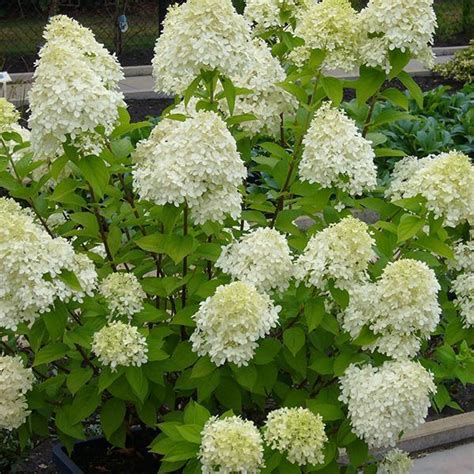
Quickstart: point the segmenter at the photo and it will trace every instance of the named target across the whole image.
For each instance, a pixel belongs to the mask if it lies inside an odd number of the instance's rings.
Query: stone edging
[[[427,422],[418,428],[406,434],[398,444],[399,448],[409,452],[419,452],[463,441],[474,437],[474,411]]]

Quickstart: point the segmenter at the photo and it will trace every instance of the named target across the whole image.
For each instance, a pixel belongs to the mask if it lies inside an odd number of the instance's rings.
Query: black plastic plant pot
[[[68,454],[67,450],[60,442],[54,445],[52,452],[53,461],[57,468],[59,474],[84,474],[84,471],[79,467],[75,463]],[[105,452],[110,445],[105,439],[104,437],[95,437],[88,440],[75,443],[75,447],[73,450],[73,456],[77,446],[78,447],[93,446]]]
[[[84,474],[84,465],[83,460],[88,461],[92,461],[91,456],[97,461],[97,455],[101,462],[106,460],[112,446],[104,437],[94,437],[84,441],[78,441],[75,444],[70,457],[67,450],[61,443],[54,444],[52,452],[52,458],[59,474]],[[128,440],[131,446],[135,440],[135,446],[141,454],[139,457],[144,464],[130,467],[131,472],[151,473],[156,473],[159,469],[161,462],[156,456],[148,452],[147,447],[156,436],[157,432],[152,430],[143,430],[137,426],[131,429],[134,436]],[[79,460],[82,468],[75,463]]]
[[[53,460],[59,474],[85,474],[74,462],[69,456],[65,447],[60,443],[58,443],[53,446],[52,454]],[[89,441],[85,441],[82,443],[91,443],[95,441],[90,440]]]

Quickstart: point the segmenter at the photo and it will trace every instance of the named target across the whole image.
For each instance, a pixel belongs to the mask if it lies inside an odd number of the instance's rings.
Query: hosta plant
[[[386,146],[382,126],[412,116],[397,106],[407,96],[384,85],[397,77],[421,109],[424,103],[418,86],[403,69],[412,56],[430,62],[430,43],[435,24],[431,1],[372,0],[360,14],[346,0],[300,1],[248,1],[245,16],[237,14],[229,0],[192,0],[170,9],[152,61],[157,89],[176,96],[154,128],[149,122],[131,123],[118,87],[122,74],[119,64],[94,38],[91,32],[63,15],[49,20],[30,96],[29,129],[19,126],[16,110],[6,101],[0,102],[1,162],[0,185],[6,191],[0,201],[0,346],[0,429],[15,430],[22,444],[54,432],[70,451],[89,425],[99,422],[104,436],[115,447],[126,447],[138,426],[155,434],[148,450],[156,455],[158,472],[210,473],[305,472],[406,472],[412,463],[404,452],[390,451],[402,434],[422,424],[433,400],[437,409],[456,405],[449,395],[449,382],[473,382],[473,273],[474,169],[468,157],[457,150],[420,158]],[[339,80],[329,70],[359,68],[358,80]],[[390,177],[377,173],[387,157],[397,161]],[[357,101],[342,105],[344,90],[355,89]],[[378,99],[392,100],[396,107],[378,111]],[[379,468],[371,449],[387,451]]]

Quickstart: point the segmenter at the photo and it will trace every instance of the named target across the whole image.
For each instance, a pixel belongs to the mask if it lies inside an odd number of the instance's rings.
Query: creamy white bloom
[[[190,339],[194,351],[201,355],[208,355],[217,366],[223,365],[226,361],[233,362],[239,366],[246,365],[251,360],[258,345],[258,339],[265,337],[277,323],[280,306],[274,306],[268,295],[258,293],[254,286],[243,282],[234,282],[230,284],[219,286],[214,295],[202,302],[198,311],[193,317],[196,323],[196,328]]]
[[[365,36],[361,46],[361,56],[366,65],[373,66],[380,66],[390,70],[389,57],[389,52],[396,49],[410,52],[413,58],[421,61],[428,66],[432,66],[434,57],[430,46],[433,42],[435,29],[437,25],[435,13],[433,7],[433,0],[370,0],[367,7],[360,14],[360,22],[364,30]]]
[[[452,288],[456,296],[455,303],[464,322],[464,326],[468,328],[474,326],[474,272],[468,272],[458,276],[453,283]]]
[[[26,400],[25,394],[32,389],[34,378],[32,370],[23,366],[22,359],[18,356],[0,356],[0,429],[4,429],[11,430],[19,428],[25,421],[30,412]]]
[[[295,7],[299,0],[247,0],[244,12],[244,16],[252,23],[254,24],[257,32],[267,29],[282,26],[282,22],[280,16],[281,12],[290,10]]]
[[[263,40],[255,39],[247,47],[247,59],[238,72],[231,78],[235,86],[246,89],[252,92],[237,95],[235,103],[234,115],[253,114],[257,119],[241,122],[240,128],[254,135],[258,133],[265,133],[275,137],[280,133],[281,113],[291,117],[295,112],[298,105],[297,99],[276,84],[286,80],[286,73],[277,58],[273,57],[267,44]],[[228,110],[227,100],[223,99],[219,102],[221,110],[227,114]]]
[[[439,322],[441,311],[437,297],[440,286],[433,271],[423,262],[407,259],[402,259],[387,265],[378,281],[374,283],[367,283],[350,290],[350,302],[343,315],[343,327],[355,339],[358,335],[365,324],[379,337],[374,343],[366,347],[371,350],[375,350],[395,358],[404,358],[414,356],[420,349],[421,341],[429,338]]]
[[[364,280],[370,260],[376,256],[373,247],[375,242],[370,235],[367,224],[352,217],[346,217],[336,224],[332,224],[328,227],[312,236],[304,252],[295,263],[295,272],[297,279],[304,282],[307,286],[312,285],[322,290],[326,289],[327,279],[333,279],[337,287],[347,289]]]
[[[0,155],[4,155],[11,158],[13,162],[17,162],[24,157],[27,153],[31,151],[29,146],[23,146],[23,144],[30,141],[30,131],[19,125],[20,115],[14,106],[4,98],[0,98],[0,134],[7,132],[14,133],[20,136],[22,144],[12,139],[8,139],[4,136],[0,145]],[[10,171],[13,171],[10,165],[9,166]]]
[[[263,443],[262,438],[256,426],[250,421],[244,420],[239,417],[233,416],[221,420],[215,417],[210,418],[205,425],[201,434],[202,438],[198,457],[201,462],[202,474],[232,474],[236,473],[245,474],[258,474],[264,466],[263,449]]]
[[[348,117],[343,111],[333,107],[329,103],[325,103],[315,114],[304,140],[304,150],[299,166],[299,172],[302,180],[312,183],[317,183],[326,188],[335,187],[342,189],[352,195],[360,195],[366,190],[373,189],[377,183],[377,171],[374,161],[375,155],[370,142],[363,137],[353,120]]]
[[[200,111],[195,113],[184,121],[164,120],[157,125],[148,139],[139,143],[134,155],[136,165],[133,173],[135,189],[142,199],[147,199],[159,205],[171,203],[177,206],[186,201],[191,211],[191,216],[195,223],[199,224],[209,220],[222,222],[228,214],[236,219],[240,214],[242,198],[238,188],[247,174],[245,166],[237,150],[236,142],[228,130],[225,123],[216,113]]]
[[[349,0],[323,0],[319,2],[315,0],[304,1],[304,6],[297,11],[297,22],[295,30],[296,35],[304,40],[305,44],[292,51],[291,56],[297,65],[301,66],[309,57],[311,49],[320,49],[325,51],[326,55],[323,66],[329,69],[336,69],[340,68],[349,72],[359,65],[359,47],[362,33],[362,29],[357,12],[353,9]]]
[[[324,445],[328,440],[325,430],[325,426],[319,414],[313,414],[310,410],[303,408],[283,408],[269,412],[264,430],[264,439],[272,448],[277,450],[286,455],[290,462],[303,466],[309,464],[322,464],[325,458],[324,451]]]
[[[0,198],[0,219],[2,223],[0,229],[0,327],[15,329],[20,322],[33,322],[40,314],[49,310],[57,298],[63,301],[75,300],[80,302],[85,295],[92,295],[97,281],[97,275],[93,263],[84,255],[76,254],[71,244],[63,238],[52,238],[34,219],[29,210],[24,210],[13,200]],[[73,290],[61,277],[64,272],[73,272],[81,286],[81,290]]]
[[[458,271],[463,271],[474,272],[474,240],[470,240],[466,242],[458,241],[453,249],[454,251],[454,259],[447,262],[449,267]]]
[[[226,76],[232,78],[238,76],[246,59],[248,44],[251,40],[250,27],[246,20],[236,12],[230,0],[189,0],[183,4],[171,6],[168,11],[163,27],[163,31],[156,42],[154,58],[152,62],[155,81],[155,91],[176,94],[182,94],[190,84],[199,74],[201,70],[212,70],[217,69]]]
[[[410,459],[409,454],[399,449],[393,449],[386,454],[382,462],[378,465],[377,474],[409,474],[411,469],[413,465],[413,461]]]
[[[4,98],[2,97],[0,100],[0,133],[6,130],[8,131],[12,124],[17,124],[20,118],[20,114],[16,109],[14,105]]]
[[[93,335],[92,346],[92,351],[95,353],[102,364],[110,366],[112,371],[116,370],[117,366],[140,366],[146,363],[148,359],[147,355],[148,349],[146,339],[138,330],[135,326],[118,321],[112,322],[105,326]]]
[[[104,145],[102,137],[94,130],[99,126],[104,127],[106,133],[110,133],[118,119],[118,107],[124,105],[123,96],[119,90],[118,80],[123,77],[118,63],[103,47],[96,42],[91,32],[66,17],[52,18],[45,32],[46,43],[40,50],[32,88],[29,93],[31,115],[29,121],[31,132],[31,142],[36,158],[52,160],[61,150],[62,145],[69,136],[73,143],[85,153],[99,153]]]
[[[102,281],[99,287],[99,291],[106,301],[108,307],[112,313],[112,315],[125,316],[131,319],[133,315],[139,312],[143,309],[143,301],[147,298],[140,283],[135,275],[130,273],[121,273],[117,272],[109,275]]]
[[[94,70],[101,78],[106,87],[111,89],[115,89],[124,76],[122,69],[116,57],[115,53],[111,53],[101,44],[96,40],[94,34],[90,29],[83,26],[75,20],[64,15],[52,16],[43,34],[44,39],[48,42],[59,40],[66,40],[74,45],[89,62]]]
[[[352,364],[340,379],[341,393],[339,399],[348,405],[349,416],[352,428],[355,434],[366,441],[370,448],[377,448],[394,446],[402,432],[414,429],[422,424],[427,415],[430,404],[430,394],[436,393],[436,387],[433,381],[433,375],[416,362],[404,360],[402,361],[387,361],[378,367],[374,367],[369,364],[361,367]]]
[[[392,181],[385,194],[393,200],[413,197],[420,195],[427,200],[426,206],[437,217],[442,217],[447,226],[454,227],[461,223],[466,221],[474,223],[474,168],[468,156],[457,151],[436,155],[432,155],[419,160],[415,157],[407,157],[396,164],[392,177]]]
[[[291,252],[285,236],[272,228],[260,228],[243,236],[237,241],[224,247],[215,265],[235,279],[247,282],[255,286],[258,291],[268,291],[273,289],[284,291],[288,288],[290,280],[294,273]]]

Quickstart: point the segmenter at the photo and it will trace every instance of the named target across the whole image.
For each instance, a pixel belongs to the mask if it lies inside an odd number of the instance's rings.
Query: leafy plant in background
[[[469,46],[455,53],[454,57],[448,63],[437,65],[434,70],[443,76],[443,77],[463,82],[472,83],[474,76],[474,40],[471,40]]]
[[[456,406],[442,384],[455,380],[472,383],[472,226],[474,207],[474,171],[468,156],[456,150],[423,158],[407,157],[397,163],[389,179],[378,179],[377,164],[388,158],[405,156],[403,149],[387,147],[386,126],[414,115],[379,103],[384,98],[396,103],[414,100],[421,113],[429,102],[404,69],[412,55],[430,61],[429,43],[436,24],[430,1],[400,2],[374,0],[361,16],[344,0],[316,2],[258,2],[244,14],[258,24],[253,29],[228,0],[192,0],[169,11],[153,62],[157,89],[177,96],[154,129],[149,122],[131,123],[119,91],[120,67],[88,30],[64,16],[50,19],[30,96],[30,131],[19,126],[13,105],[1,101],[1,185],[11,197],[0,199],[1,344],[0,371],[0,428],[16,431],[22,445],[53,430],[71,452],[75,441],[86,438],[85,426],[98,415],[105,438],[117,448],[130,444],[134,426],[156,431],[149,450],[156,454],[160,472],[355,472],[358,468],[367,473],[409,470],[409,456],[391,448],[403,432],[422,424],[433,396],[437,407]],[[324,68],[360,68],[360,79],[341,82]],[[410,95],[384,87],[387,81],[399,78]],[[356,101],[341,108],[344,89],[355,89]],[[378,469],[370,448],[383,448],[386,456]],[[369,211],[376,216],[370,226],[356,217]],[[338,462],[339,448],[348,452],[348,465]]]
[[[394,89],[384,94],[392,100],[378,103],[374,113],[374,117],[384,113],[400,111],[407,111],[410,115],[409,120],[401,120],[381,126],[382,136],[377,136],[381,148],[388,148],[400,151],[407,155],[412,155],[421,157],[454,149],[459,150],[468,155],[472,156],[474,152],[474,90],[472,85],[467,85],[461,90],[454,93],[449,92],[449,87],[441,86],[423,95],[423,105],[421,109],[416,101]],[[383,170],[385,166],[390,172],[397,158],[388,158],[379,169]],[[348,104],[347,109],[351,108],[354,104]]]

